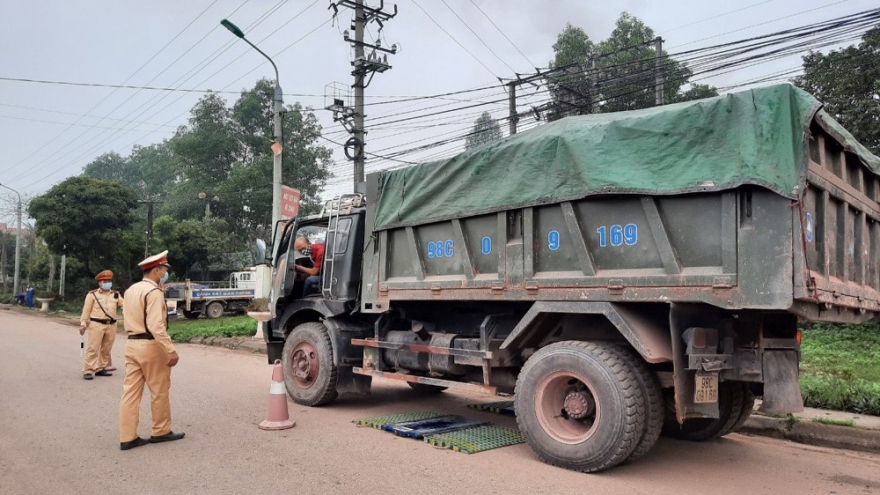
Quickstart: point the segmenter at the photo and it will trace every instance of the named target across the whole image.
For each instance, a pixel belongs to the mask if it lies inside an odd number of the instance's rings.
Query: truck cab
[[[364,243],[366,204],[365,198],[361,193],[343,196],[328,202],[319,214],[290,220],[283,224],[273,261],[270,307],[274,317],[264,330],[267,340],[270,363],[280,356],[285,337],[299,324],[346,315],[357,309]],[[324,249],[320,279],[319,291],[304,295],[303,291],[308,275],[297,271],[295,265],[311,267],[315,262],[310,255],[297,250],[295,246],[297,237],[304,237],[313,244],[324,244]]]

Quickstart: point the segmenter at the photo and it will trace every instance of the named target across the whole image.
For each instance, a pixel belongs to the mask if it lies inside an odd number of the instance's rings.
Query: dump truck
[[[176,313],[182,313],[187,319],[195,319],[203,314],[208,318],[213,319],[221,317],[227,312],[234,312],[243,313],[254,298],[265,298],[268,294],[262,287],[264,279],[268,285],[268,267],[263,265],[256,267],[249,267],[241,271],[232,273],[227,281],[192,281],[188,279],[181,283],[168,284],[165,288],[165,298],[170,311],[174,307]]]
[[[269,361],[282,360],[287,394],[299,405],[326,406],[342,393],[368,393],[373,378],[397,380],[424,394],[455,388],[489,394],[513,394],[518,427],[527,443],[544,462],[589,473],[646,455],[661,433],[699,442],[735,431],[750,415],[757,395],[764,411],[780,414],[799,412],[803,406],[798,380],[800,351],[799,320],[860,323],[880,313],[880,175],[880,160],[857,142],[810,95],[790,85],[778,85],[702,100],[628,112],[568,117],[465,152],[450,159],[367,175],[366,192],[330,200],[320,214],[292,219],[280,228],[272,259],[271,320],[263,323]],[[303,294],[304,276],[293,267],[310,259],[293,247],[301,229],[321,230],[326,243],[319,294]]]

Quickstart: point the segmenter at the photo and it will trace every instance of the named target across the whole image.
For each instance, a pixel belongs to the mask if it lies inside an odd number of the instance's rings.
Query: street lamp
[[[246,39],[243,31],[227,19],[223,19],[220,24],[239,38],[243,40],[267,59],[272,65],[275,71],[274,106],[274,141],[272,148],[274,154],[273,169],[272,216],[272,229],[273,235],[278,222],[281,220],[281,202],[282,158],[281,154],[282,150],[282,120],[283,102],[277,66],[269,56],[248,40]]]
[[[0,183],[0,186],[13,192],[18,196],[17,221],[17,229],[14,268],[14,274],[13,293],[18,294],[20,287],[20,254],[22,225],[22,203],[20,194],[16,191]]]

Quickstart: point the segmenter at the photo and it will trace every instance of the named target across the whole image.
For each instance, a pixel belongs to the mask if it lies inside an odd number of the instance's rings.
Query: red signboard
[[[285,220],[290,219],[297,216],[299,212],[299,207],[301,194],[299,190],[287,186],[281,185],[281,218]]]

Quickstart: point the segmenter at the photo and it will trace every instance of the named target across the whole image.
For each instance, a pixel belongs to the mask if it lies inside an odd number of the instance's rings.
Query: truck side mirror
[[[256,239],[254,248],[254,252],[255,260],[256,264],[262,264],[266,263],[266,243],[261,239]]]

